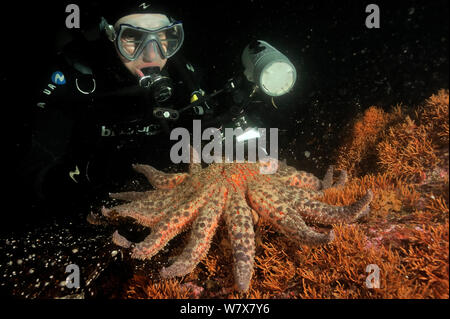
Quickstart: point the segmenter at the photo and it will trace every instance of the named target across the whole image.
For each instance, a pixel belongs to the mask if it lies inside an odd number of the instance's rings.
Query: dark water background
[[[393,105],[403,103],[412,108],[441,88],[448,88],[449,75],[448,54],[449,31],[448,27],[449,1],[374,1],[381,9],[381,29],[367,29],[365,25],[367,1],[256,1],[218,1],[171,4],[171,11],[184,23],[185,37],[183,52],[194,65],[198,65],[207,79],[207,90],[219,89],[227,79],[241,72],[240,56],[243,49],[251,40],[260,39],[267,41],[286,55],[297,68],[298,79],[293,92],[277,100],[278,110],[269,107],[262,110],[259,114],[267,127],[279,127],[280,158],[287,158],[289,164],[321,176],[328,165],[332,164],[335,150],[342,140],[343,131],[352,118],[369,106],[376,105],[387,110]],[[65,20],[65,1],[59,4],[36,2],[25,5],[9,3],[2,11],[11,15],[8,30],[15,41],[9,46],[3,46],[1,81],[3,101],[3,120],[7,145],[4,150],[7,195],[2,199],[10,205],[3,211],[2,234],[0,239],[1,291],[4,295],[52,297],[71,293],[56,285],[58,281],[64,279],[64,266],[73,261],[94,277],[98,269],[110,268],[114,247],[108,244],[109,229],[99,229],[86,225],[85,217],[88,212],[69,207],[61,207],[60,215],[23,227],[33,212],[27,208],[27,198],[21,197],[21,189],[14,179],[14,165],[23,153],[22,146],[28,137],[26,128],[28,100],[27,93],[36,88],[33,79],[44,72],[50,71],[45,67],[51,63],[54,38]]]

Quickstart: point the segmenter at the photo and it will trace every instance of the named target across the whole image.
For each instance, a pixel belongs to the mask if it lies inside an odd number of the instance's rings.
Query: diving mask
[[[110,32],[110,40],[115,41],[119,52],[125,58],[131,61],[136,60],[145,48],[149,45],[155,46],[158,50],[161,58],[166,59],[174,55],[180,48],[184,39],[184,32],[181,22],[174,22],[167,26],[156,29],[147,29],[130,25],[131,24],[120,24],[118,29],[115,33]]]

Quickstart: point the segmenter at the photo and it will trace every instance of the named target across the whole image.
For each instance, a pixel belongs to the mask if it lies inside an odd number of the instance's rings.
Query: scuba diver
[[[42,86],[33,109],[32,138],[28,153],[19,165],[22,180],[29,186],[33,206],[48,211],[57,211],[64,207],[89,204],[100,198],[107,198],[106,193],[116,191],[136,176],[130,164],[139,163],[154,163],[158,159],[164,167],[169,160],[171,143],[169,136],[170,130],[176,127],[192,128],[193,120],[200,119],[203,127],[240,127],[244,129],[250,125],[245,111],[257,91],[262,91],[269,98],[280,96],[290,91],[296,81],[296,70],[287,58],[272,46],[262,40],[254,40],[243,51],[242,62],[245,69],[241,75],[227,81],[223,88],[207,95],[203,89],[202,76],[180,53],[184,39],[183,24],[167,12],[167,8],[160,8],[142,3],[125,10],[111,10],[111,6],[105,6],[98,15],[99,19],[90,27],[70,38],[64,37],[59,38],[61,48],[56,65]]]
[[[167,8],[159,9],[153,6],[138,4],[124,10],[115,8],[111,13],[103,11],[99,21],[81,35],[77,34],[68,39],[59,39],[63,44],[57,58],[56,66],[41,87],[32,110],[32,135],[30,147],[20,166],[21,179],[29,186],[33,205],[59,209],[71,202],[81,202],[99,191],[111,190],[115,185],[123,184],[127,175],[132,173],[130,164],[137,162],[148,162],[147,156],[158,157],[167,153],[169,138],[160,137],[168,134],[171,128],[178,126],[192,126],[192,119],[210,118],[213,113],[207,102],[199,103],[185,111],[181,119],[176,107],[187,105],[199,99],[205,93],[199,84],[200,80],[196,70],[179,52],[184,40],[183,24],[167,13]]]

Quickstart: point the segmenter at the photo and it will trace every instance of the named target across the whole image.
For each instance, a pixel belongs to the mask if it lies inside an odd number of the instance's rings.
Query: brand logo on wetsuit
[[[153,124],[150,125],[141,127],[136,127],[118,128],[114,126],[109,128],[103,125],[101,127],[101,132],[100,132],[102,137],[116,136],[120,136],[143,135],[149,136],[154,135],[158,133],[160,129],[159,125]]]
[[[140,4],[139,7],[140,7],[144,10],[145,10],[151,5],[149,4],[148,4],[144,2]]]
[[[52,92],[58,87],[55,85],[62,85],[66,84],[66,80],[64,74],[60,71],[55,71],[51,76],[51,80],[54,84],[51,83],[47,84],[47,88],[43,89],[42,92],[43,93],[48,96],[52,94]],[[46,104],[45,102],[39,102],[38,101],[37,106],[41,108],[45,108]]]
[[[66,82],[65,77],[63,73],[59,71],[57,71],[52,74],[51,79],[53,83],[58,85],[62,85],[66,84]]]

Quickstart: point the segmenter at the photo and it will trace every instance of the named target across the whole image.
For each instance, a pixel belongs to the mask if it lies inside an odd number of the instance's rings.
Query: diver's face
[[[156,66],[161,70],[165,65],[168,59],[163,59],[159,53],[156,45],[152,40],[144,49],[142,52],[135,60],[131,61],[122,56],[116,47],[117,54],[128,70],[134,75],[140,78],[145,74],[140,70],[147,67]],[[115,25],[115,29],[117,30],[120,24],[128,24],[147,29],[155,29],[170,25],[170,22],[166,15],[159,14],[133,14],[120,18]]]

